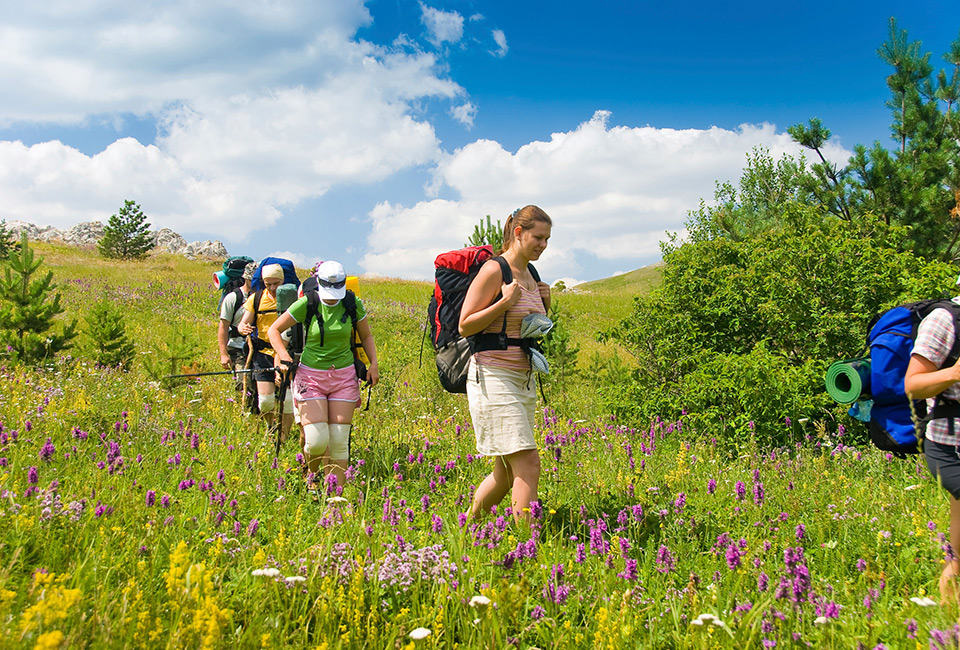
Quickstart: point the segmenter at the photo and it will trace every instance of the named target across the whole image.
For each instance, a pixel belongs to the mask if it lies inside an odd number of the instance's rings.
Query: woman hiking
[[[333,476],[341,488],[345,482],[345,471],[349,462],[349,439],[354,410],[362,399],[353,354],[354,326],[370,363],[366,378],[370,385],[377,385],[379,374],[375,343],[363,303],[351,293],[347,295],[345,270],[338,261],[326,261],[319,265],[315,273],[319,298],[316,317],[308,319],[309,295],[301,297],[269,328],[268,335],[276,353],[276,366],[293,364],[293,360],[281,335],[296,323],[310,321],[304,332],[304,350],[293,381],[293,392],[303,432],[303,450],[308,470],[308,489],[315,494],[318,487],[311,476],[318,476],[322,468],[325,477]],[[353,315],[347,311],[351,303],[356,306]]]
[[[467,393],[479,454],[495,457],[493,470],[477,488],[470,510],[471,517],[477,518],[488,513],[510,492],[513,516],[516,521],[530,520],[530,501],[536,500],[540,473],[540,460],[533,430],[536,402],[535,381],[530,359],[524,348],[518,345],[507,345],[506,349],[480,349],[471,358],[468,371]],[[535,279],[527,265],[540,258],[551,235],[552,222],[549,216],[537,206],[529,205],[513,212],[504,226],[502,256],[512,273],[512,281],[504,285],[504,271],[496,259],[488,260],[481,268],[466,294],[460,316],[459,331],[465,337],[481,334],[501,334],[505,325],[507,339],[519,340],[521,321],[530,314],[546,314],[550,304],[550,287]]]
[[[273,424],[277,405],[276,394],[279,383],[279,375],[275,372],[274,361],[275,351],[267,337],[268,328],[278,319],[277,311],[276,292],[284,281],[284,269],[278,264],[267,264],[261,270],[261,276],[265,289],[250,294],[244,304],[245,312],[237,329],[240,334],[248,336],[256,330],[257,338],[251,339],[254,348],[252,366],[255,370],[253,376],[257,386],[259,410],[270,428]],[[281,440],[286,440],[293,421],[293,408],[292,400],[285,400],[286,404],[280,404],[281,418]]]

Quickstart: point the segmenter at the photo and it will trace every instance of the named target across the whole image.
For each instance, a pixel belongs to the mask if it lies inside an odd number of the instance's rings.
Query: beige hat
[[[278,279],[282,281],[285,277],[283,269],[280,264],[268,264],[262,268],[261,276],[263,280],[272,279]]]

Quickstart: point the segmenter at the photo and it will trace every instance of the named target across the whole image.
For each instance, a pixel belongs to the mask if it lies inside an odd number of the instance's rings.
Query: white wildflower
[[[415,640],[423,640],[431,634],[431,630],[426,628],[420,627],[415,629],[409,633],[409,637]]]
[[[251,572],[253,576],[261,576],[273,578],[278,576],[282,573],[277,568],[269,567],[271,568],[256,569]]]

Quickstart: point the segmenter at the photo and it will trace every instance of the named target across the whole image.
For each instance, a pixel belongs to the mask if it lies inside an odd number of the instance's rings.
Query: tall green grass
[[[349,480],[315,504],[305,493],[292,441],[274,458],[272,440],[257,419],[242,414],[228,378],[206,377],[165,390],[137,365],[129,374],[93,366],[78,350],[39,369],[0,368],[0,646],[15,648],[218,648],[578,648],[955,647],[957,606],[933,606],[947,525],[946,499],[915,458],[903,461],[845,444],[849,434],[806,423],[806,442],[773,451],[748,444],[731,454],[711,438],[716,432],[690,430],[681,422],[620,422],[598,411],[594,376],[582,377],[577,397],[542,407],[536,421],[543,473],[533,529],[515,525],[503,506],[479,523],[463,519],[473,491],[492,465],[476,455],[465,398],[444,393],[435,378],[429,344],[419,356],[429,283],[369,279],[361,287],[380,352],[383,383],[373,390],[370,410],[356,413]],[[80,317],[101,292],[124,304],[141,353],[162,354],[171,332],[187,332],[205,347],[195,360],[202,369],[216,369],[214,296],[208,278],[218,265],[159,256],[142,263],[102,262],[89,252],[38,244],[60,281],[70,316]],[[569,294],[570,327],[584,344],[611,313],[629,309],[630,296]]]

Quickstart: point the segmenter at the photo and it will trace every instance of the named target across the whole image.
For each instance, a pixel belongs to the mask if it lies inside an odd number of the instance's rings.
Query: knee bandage
[[[276,409],[277,404],[276,393],[265,394],[259,394],[259,409],[262,414],[271,413]],[[282,413],[293,413],[293,397],[291,393],[287,393],[287,394],[282,405]]]
[[[351,428],[351,424],[329,424],[330,434],[330,456],[331,460],[349,460],[349,439]]]
[[[310,423],[302,424],[302,428],[304,435],[304,446],[303,450],[306,455],[312,457],[322,456],[328,451],[330,439],[329,425],[325,422],[319,423]]]
[[[270,393],[268,394],[259,394],[259,409],[262,414],[272,413],[274,411],[276,404],[276,397],[274,393]]]

